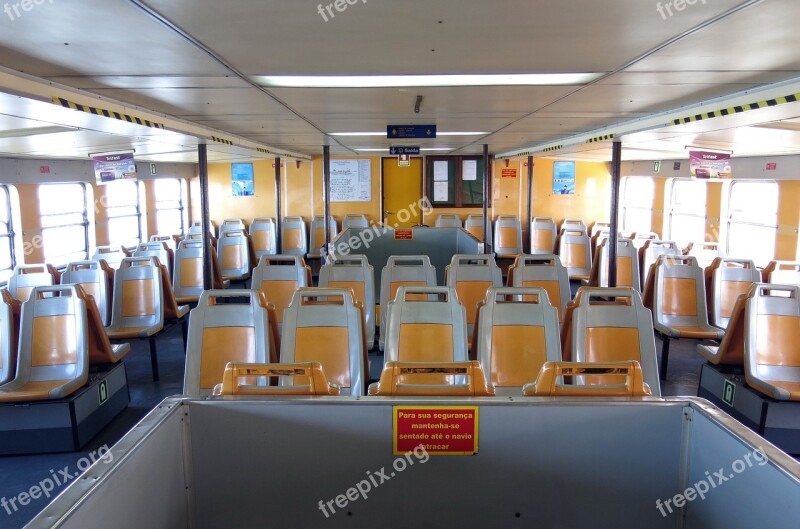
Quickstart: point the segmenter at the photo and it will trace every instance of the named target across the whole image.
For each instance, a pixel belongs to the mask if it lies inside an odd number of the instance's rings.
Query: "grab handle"
[[[535,382],[527,385],[523,388],[523,395],[528,396],[593,396],[616,397],[632,397],[651,396],[650,387],[644,381],[641,366],[638,361],[628,361],[624,362],[590,363],[545,362]],[[612,385],[568,385],[558,382],[559,377],[570,376],[584,376],[582,375],[601,376],[625,376],[625,383]]]
[[[228,363],[225,369],[221,390],[214,394],[225,395],[340,395],[340,388],[336,385],[328,382],[320,363],[316,362],[288,364],[244,364]],[[249,377],[295,377],[299,378],[301,383],[290,386],[254,386],[239,383],[239,379]]]

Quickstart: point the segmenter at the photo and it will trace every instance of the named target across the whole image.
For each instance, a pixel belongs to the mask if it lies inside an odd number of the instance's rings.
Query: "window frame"
[[[37,196],[40,206],[39,216],[40,232],[42,240],[43,258],[46,263],[59,267],[65,266],[70,262],[54,262],[46,256],[45,234],[46,230],[76,226],[83,226],[84,235],[83,260],[88,260],[90,249],[94,245],[93,220],[89,216],[89,203],[93,201],[93,194],[90,185],[84,182],[60,182],[56,183],[47,183],[39,184],[37,191]],[[83,202],[81,210],[77,210],[66,213],[47,214],[42,212],[41,205],[41,190],[47,188],[52,188],[58,186],[72,186],[74,185],[79,186],[83,192]],[[49,226],[45,226],[44,218],[53,217],[67,214],[80,214],[83,220],[79,223],[60,224]],[[80,253],[75,250],[75,254]]]
[[[115,209],[130,208],[131,204],[120,206],[108,205],[108,190],[104,196],[106,200],[105,209],[105,216],[106,228],[109,244],[114,246],[119,245],[129,249],[129,247],[116,240],[112,239],[110,227],[111,220],[132,217],[136,217],[138,232],[137,244],[134,247],[143,242],[145,230],[143,225],[144,217],[144,205],[146,201],[146,197],[144,183],[140,180],[133,181],[131,180],[122,180],[121,182],[127,182],[134,183],[136,187],[136,202],[135,206],[136,214],[115,215],[111,215],[110,212]],[[114,186],[117,182],[107,184]]]
[[[723,188],[722,197],[723,201],[722,212],[724,223],[721,222],[724,233],[720,233],[720,240],[724,242],[725,254],[733,257],[753,259],[757,265],[762,266],[775,258],[775,254],[777,250],[777,238],[779,227],[780,193],[780,185],[777,180],[745,179],[733,179],[725,183],[727,187]],[[735,220],[733,217],[734,212],[731,208],[731,200],[734,189],[737,184],[766,184],[775,186],[777,199],[776,202],[774,224],[764,224],[760,222]],[[731,240],[732,226],[739,225],[760,228],[769,228],[772,232],[772,256],[764,262],[759,259],[755,259],[751,256],[734,255],[731,252]],[[758,202],[760,207],[762,202]]]
[[[0,238],[8,238],[10,255],[10,267],[0,269],[0,275],[5,275],[4,272],[8,271],[9,277],[18,263],[18,253],[21,253],[20,241],[14,228],[15,223],[19,221],[19,200],[12,185],[0,184],[0,189],[5,195],[5,203],[8,213],[8,222],[5,223],[7,228],[4,232],[0,232]],[[11,199],[16,197],[16,201]],[[0,225],[5,224],[0,221]],[[7,281],[3,280],[3,284]]]
[[[164,178],[158,178],[153,180],[153,200],[155,223],[157,234],[166,235],[177,235],[181,237],[185,237],[188,231],[187,220],[188,185],[184,178],[174,177],[166,177]],[[176,200],[159,200],[156,188],[159,181],[168,181],[170,180],[178,182],[179,188],[179,195],[177,200],[178,208],[172,207],[160,208],[158,203],[170,202],[174,203]],[[181,228],[179,233],[164,233],[159,225],[158,216],[160,211],[179,211],[180,223]]]
[[[665,202],[665,213],[664,218],[665,224],[664,235],[665,239],[675,241],[679,244],[686,242],[691,242],[700,243],[706,241],[706,228],[708,221],[708,192],[707,181],[690,178],[680,178],[676,177],[667,179],[664,196]],[[673,198],[676,186],[687,182],[698,183],[703,184],[705,192],[705,203],[701,213],[697,213],[680,209],[676,210],[673,206]],[[681,216],[702,219],[704,227],[701,240],[696,240],[689,239],[686,241],[680,240],[676,240],[673,224],[676,213]]]
[[[433,208],[460,209],[473,209],[483,207],[483,200],[492,197],[493,164],[494,159],[491,155],[488,161],[487,174],[488,182],[487,197],[483,197],[480,203],[463,204],[463,182],[462,178],[463,166],[463,162],[473,160],[483,162],[483,155],[436,155],[425,157],[425,188],[429,201]],[[453,177],[453,186],[454,200],[446,202],[436,202],[433,200],[434,194],[433,164],[437,161],[455,162],[455,173]],[[483,193],[483,185],[480,192]]]
[[[620,229],[623,233],[646,232],[653,232],[653,216],[655,208],[656,184],[652,176],[626,176],[621,179],[619,214],[621,220]],[[652,195],[650,198],[649,207],[645,207],[627,202],[627,187],[629,182],[635,180],[639,180],[647,179],[652,185]],[[650,221],[648,229],[643,230],[638,227],[633,228],[627,225],[628,210],[646,211],[649,212]]]

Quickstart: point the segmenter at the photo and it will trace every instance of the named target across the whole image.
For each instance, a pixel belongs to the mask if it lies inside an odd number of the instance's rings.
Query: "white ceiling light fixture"
[[[420,151],[423,152],[442,152],[451,151],[456,149],[456,147],[446,148],[441,147],[439,148],[421,148]],[[389,148],[355,148],[354,150],[358,152],[389,152]]]
[[[68,127],[53,125],[55,126],[30,127],[32,128],[17,129],[0,131],[0,138],[7,138],[28,137],[36,135],[51,134],[66,132],[76,132],[76,129]]]
[[[512,74],[449,74],[427,75],[335,75],[331,76],[295,75],[269,75],[253,76],[251,80],[262,86],[269,87],[314,88],[385,88],[408,87],[457,87],[480,86],[548,86],[581,85],[597,80],[604,73],[516,73]]]
[[[362,137],[373,136],[378,137],[387,135],[386,131],[379,132],[339,132],[331,133],[332,136],[347,137]],[[491,134],[490,132],[475,132],[467,131],[463,132],[455,131],[450,132],[437,132],[437,136],[483,136]]]

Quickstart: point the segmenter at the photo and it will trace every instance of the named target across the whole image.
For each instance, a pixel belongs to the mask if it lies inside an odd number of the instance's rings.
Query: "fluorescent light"
[[[385,130],[380,132],[345,132],[331,133],[332,136],[386,136],[387,134]]]
[[[356,148],[353,150],[360,152],[389,152],[389,148]],[[430,152],[447,151],[451,151],[456,148],[421,148],[420,151]]]
[[[381,131],[379,132],[340,132],[332,133],[329,135],[342,137],[373,136],[385,136],[387,135],[386,131]],[[437,132],[437,136],[484,136],[492,133],[487,132],[466,132],[454,131],[452,132]]]
[[[282,76],[265,75],[252,77],[253,81],[263,86],[276,87],[311,88],[376,88],[399,87],[447,87],[470,86],[581,85],[598,79],[602,73],[540,73],[518,74],[450,74],[428,75],[360,75],[350,76],[346,75],[320,76],[309,75],[299,76],[290,75]]]

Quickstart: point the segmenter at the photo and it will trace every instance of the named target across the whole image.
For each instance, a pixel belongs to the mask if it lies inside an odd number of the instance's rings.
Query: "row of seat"
[[[116,364],[131,350],[128,343],[112,345],[107,337],[94,298],[79,285],[34,286],[28,300],[22,303],[13,298],[7,290],[3,290],[0,305],[0,403],[58,399],[70,395],[88,382],[90,364]]]
[[[697,352],[711,364],[744,369],[746,384],[773,399],[800,401],[800,350],[796,347],[800,340],[800,287],[796,285],[787,285],[755,283],[736,299],[727,330],[720,345],[697,344]]]
[[[394,362],[450,363],[477,360],[486,374],[485,383],[501,394],[520,394],[524,384],[534,381],[546,361],[576,360],[580,362],[637,361],[644,367],[645,379],[654,395],[660,395],[651,316],[633,289],[584,289],[572,313],[568,354],[562,354],[561,332],[556,309],[550,304],[546,290],[539,288],[490,287],[484,296],[478,313],[473,348],[468,343],[466,308],[459,302],[454,287],[400,286],[388,307],[385,358],[388,365]],[[190,333],[184,391],[188,395],[209,394],[222,379],[226,363],[260,363],[278,360],[282,363],[319,362],[328,380],[339,386],[342,394],[362,395],[369,377],[361,307],[349,289],[331,288],[302,288],[295,292],[285,315],[277,349],[270,349],[270,306],[260,292],[247,290],[205,292],[190,318]],[[462,377],[444,373],[417,372],[399,380],[401,384],[463,384]],[[577,383],[595,384],[592,376],[576,378]],[[292,378],[282,378],[281,385],[292,385]]]
[[[281,223],[281,238],[282,246],[279,252],[277,245],[277,227],[274,219],[269,217],[257,218],[247,227],[242,219],[225,219],[220,226],[219,238],[223,239],[229,233],[241,232],[245,237],[249,237],[252,245],[254,258],[257,259],[264,255],[275,255],[279,253],[287,255],[298,255],[306,257],[317,258],[321,256],[321,248],[325,245],[324,215],[313,216],[310,226],[310,239],[305,219],[300,216],[286,216]],[[369,223],[367,216],[363,214],[346,214],[342,221],[342,231],[351,228],[369,228]],[[334,217],[330,215],[329,220],[330,241],[334,239],[339,233],[338,224]],[[189,230],[189,235],[199,235],[203,233],[200,223],[194,223]]]

